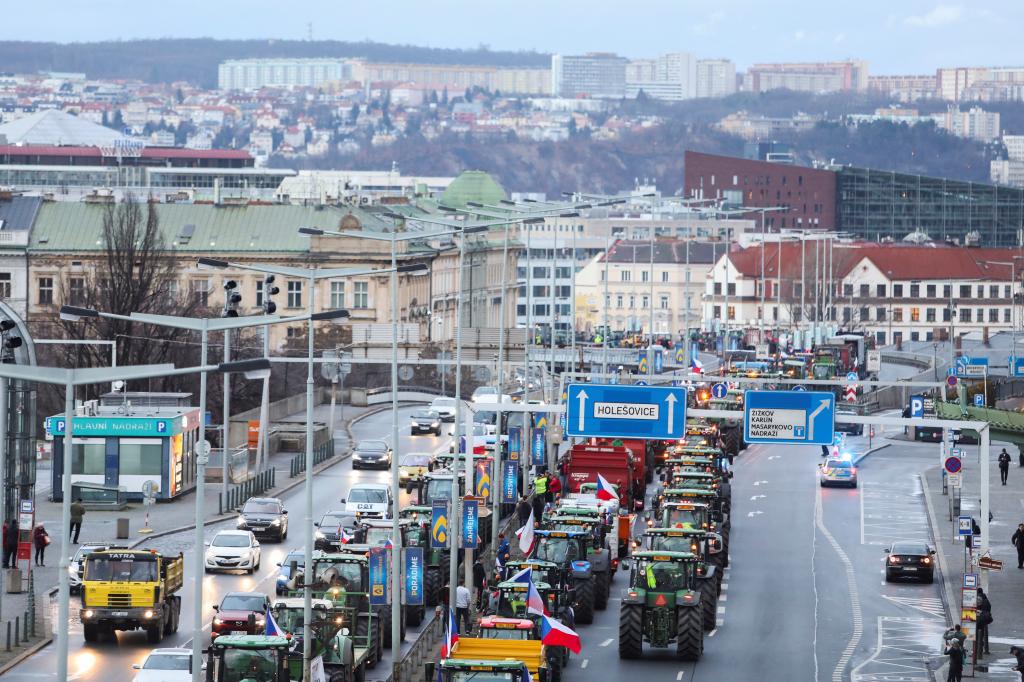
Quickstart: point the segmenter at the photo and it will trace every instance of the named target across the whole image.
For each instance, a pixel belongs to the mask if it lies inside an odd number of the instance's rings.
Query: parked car
[[[277,542],[282,542],[287,538],[288,528],[288,513],[280,499],[272,498],[253,497],[246,501],[237,520],[237,529],[242,530],[250,530],[257,536],[272,538]]]
[[[270,600],[266,595],[258,592],[229,592],[224,597],[219,605],[212,607],[217,613],[211,624],[211,640],[221,635],[229,635],[262,634],[265,627],[265,617],[270,605]]]
[[[455,418],[456,406],[456,402],[454,398],[446,397],[438,397],[433,400],[429,407],[430,411],[438,413],[444,422],[453,422]]]
[[[217,532],[207,544],[204,571],[208,573],[216,571],[243,570],[251,574],[260,568],[261,549],[259,543],[252,532],[247,530],[222,530]]]
[[[420,410],[413,413],[411,417],[411,422],[410,429],[411,435],[416,435],[426,433],[432,433],[436,436],[441,436],[441,418],[439,413],[428,410]]]
[[[192,677],[191,673],[192,649],[180,648],[159,648],[151,651],[141,664],[137,663],[132,665],[133,669],[138,671],[133,678],[133,682],[191,682]]]
[[[931,584],[934,580],[935,550],[931,549],[926,543],[918,541],[898,541],[886,549],[885,570],[885,578],[887,583],[897,578],[906,577],[915,578]]]
[[[391,467],[392,450],[386,441],[375,439],[370,440],[363,440],[357,445],[353,451],[352,460],[352,469],[360,469],[368,467],[375,467],[387,469]]]

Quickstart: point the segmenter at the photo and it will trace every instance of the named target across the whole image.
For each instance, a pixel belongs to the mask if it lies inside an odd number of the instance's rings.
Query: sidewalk
[[[57,591],[59,561],[61,549],[61,505],[48,500],[51,469],[48,462],[41,462],[36,476],[39,483],[36,502],[37,523],[43,523],[52,540],[45,553],[45,567],[32,567],[37,614],[46,615],[47,627],[38,621],[36,637],[28,644],[5,651],[6,624],[29,609],[29,594],[27,590],[20,594],[0,594],[0,673],[50,641],[56,614],[56,601],[51,598]],[[195,497],[189,493],[173,501],[161,503],[149,508],[140,503],[132,503],[120,511],[87,511],[79,538],[80,544],[117,544],[134,546],[152,538],[193,529],[195,525]],[[318,471],[331,466],[350,454],[350,425],[362,417],[390,407],[389,403],[383,406],[359,407],[344,406],[344,421],[339,412],[335,434],[335,457],[320,464],[313,471]],[[266,492],[265,496],[275,496],[302,483],[304,476],[289,478],[289,464],[297,453],[275,453],[270,462],[276,470],[276,487]],[[234,511],[218,517],[218,495],[222,490],[220,482],[207,482],[205,495],[206,525],[234,516]],[[116,524],[119,518],[128,518],[131,538],[117,540]],[[330,408],[328,404],[315,406],[314,417],[316,421],[328,422]],[[305,423],[305,410],[280,421]],[[142,535],[137,531],[144,527],[147,512],[152,533]],[[20,567],[24,570],[27,562],[21,562]],[[78,546],[71,546],[72,556]],[[72,609],[76,598],[72,595]],[[27,577],[22,580],[27,587]]]
[[[1017,662],[1008,652],[1011,645],[1024,646],[1024,570],[1017,570],[1016,551],[1009,541],[1018,523],[1024,522],[1024,469],[1017,466],[1016,448],[1006,446],[1013,459],[1006,486],[1001,485],[996,459],[1004,444],[994,441],[991,446],[989,467],[991,522],[991,556],[1004,562],[1002,571],[987,571],[989,583],[987,593],[992,604],[994,621],[989,628],[991,654],[979,660],[976,677],[997,680],[1020,680],[1019,674],[1010,670]],[[959,614],[960,594],[965,563],[963,542],[953,539],[956,532],[956,515],[950,522],[950,496],[942,494],[942,470],[936,456],[936,464],[921,477],[943,580],[943,599],[955,623]],[[971,515],[980,522],[980,483],[978,446],[965,446],[960,515]],[[935,678],[945,680],[945,665],[940,675]]]

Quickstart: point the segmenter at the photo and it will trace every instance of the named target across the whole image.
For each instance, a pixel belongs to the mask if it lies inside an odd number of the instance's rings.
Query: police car
[[[845,485],[853,488],[857,488],[857,469],[849,458],[835,457],[831,457],[819,466],[819,481],[821,487],[837,485]]]

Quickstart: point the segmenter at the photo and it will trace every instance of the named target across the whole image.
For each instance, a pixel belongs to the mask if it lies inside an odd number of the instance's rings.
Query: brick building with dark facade
[[[724,199],[729,204],[748,207],[788,207],[788,211],[765,213],[765,226],[770,232],[782,229],[815,229],[830,230],[836,228],[836,174],[832,171],[689,151],[685,151],[684,160],[684,188],[687,198]],[[760,213],[754,212],[743,217],[760,221]]]

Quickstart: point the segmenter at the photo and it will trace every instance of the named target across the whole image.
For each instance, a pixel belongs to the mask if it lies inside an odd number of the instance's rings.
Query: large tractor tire
[[[686,661],[698,661],[703,651],[703,615],[701,607],[690,606],[677,608],[677,640],[676,651],[679,658]]]
[[[391,634],[392,616],[390,607],[378,609],[378,619],[382,635],[383,647],[390,649],[392,648],[392,639]]]
[[[378,619],[364,612],[357,615],[357,619],[355,633],[356,640],[359,642],[365,641],[368,653],[366,664],[368,668],[373,668],[380,659],[380,648],[377,635],[379,635],[379,624]],[[372,623],[373,629],[368,629]]]
[[[717,590],[718,583],[715,579],[700,580],[701,605],[701,609],[703,613],[703,626],[705,631],[713,630],[716,626],[718,597]]]
[[[423,606],[406,606],[406,623],[410,626],[418,626],[423,620],[425,611]]]
[[[147,642],[150,644],[159,644],[163,638],[164,627],[162,623],[156,624],[146,628]]]
[[[599,610],[606,610],[610,593],[610,576],[608,571],[594,573],[594,578],[596,583],[595,588],[595,608]]]
[[[433,607],[439,603],[441,598],[440,594],[443,587],[442,575],[440,570],[436,569],[427,569],[424,581],[424,593],[426,606]]]
[[[577,606],[575,610],[575,618],[577,623],[584,624],[592,624],[594,619],[595,599],[595,583],[594,579],[580,581],[576,586]]]
[[[643,606],[635,604],[622,604],[620,608],[619,637],[619,658],[624,659],[636,659],[642,657],[643,627]]]

